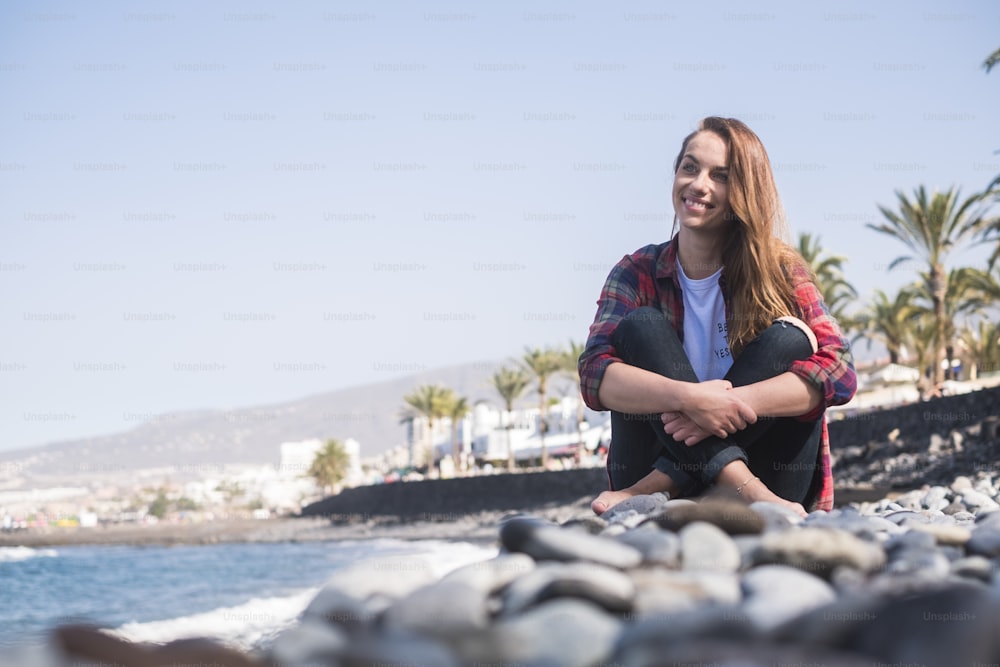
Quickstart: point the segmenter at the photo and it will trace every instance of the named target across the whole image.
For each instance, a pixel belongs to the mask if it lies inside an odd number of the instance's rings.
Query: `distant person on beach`
[[[832,510],[833,482],[824,408],[848,402],[857,388],[850,346],[830,314],[802,258],[781,239],[784,229],[783,215],[769,159],[759,137],[739,120],[708,116],[684,141],[674,164],[672,198],[675,215],[671,241],[643,247],[615,264],[606,281],[579,365],[585,404],[596,410],[611,410],[612,433],[607,462],[610,486],[593,501],[592,510],[599,515],[631,496],[662,491],[673,497],[693,497],[713,487],[729,490],[749,502],[770,500],[804,515],[807,509]]]

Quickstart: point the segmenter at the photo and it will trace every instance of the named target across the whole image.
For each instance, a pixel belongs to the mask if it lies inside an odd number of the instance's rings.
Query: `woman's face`
[[[728,193],[727,147],[723,139],[713,132],[703,131],[698,133],[688,141],[674,177],[672,192],[673,206],[681,227],[699,231],[718,231],[731,218]]]

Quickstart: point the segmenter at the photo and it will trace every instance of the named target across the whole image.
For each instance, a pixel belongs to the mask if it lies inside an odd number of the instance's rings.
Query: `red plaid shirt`
[[[674,241],[644,247],[622,259],[610,272],[598,302],[598,308],[585,349],[579,360],[582,394],[587,405],[595,410],[607,410],[599,401],[598,390],[606,368],[612,363],[621,361],[611,342],[612,335],[622,318],[634,309],[652,305],[667,315],[678,335],[683,340],[683,297],[676,273],[676,236]],[[798,316],[809,325],[817,339],[818,349],[809,359],[795,362],[789,370],[819,389],[822,398],[817,408],[797,418],[810,421],[823,417],[827,406],[844,404],[852,398],[856,390],[856,379],[850,345],[830,313],[804,265],[797,264],[789,270],[800,312]],[[824,420],[816,474],[822,476],[820,491],[813,508],[829,511],[833,506],[833,482],[828,431]],[[730,303],[723,270],[719,283],[725,298],[728,317]]]

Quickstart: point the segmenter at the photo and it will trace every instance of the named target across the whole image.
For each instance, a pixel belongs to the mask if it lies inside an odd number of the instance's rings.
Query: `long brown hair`
[[[792,284],[787,270],[794,264],[803,263],[798,255],[783,239],[785,228],[783,213],[767,152],[757,135],[743,122],[732,118],[706,117],[699,124],[699,129],[686,137],[674,165],[676,174],[689,141],[700,132],[711,132],[719,136],[727,145],[728,188],[732,225],[723,242],[722,257],[727,288],[731,305],[727,323],[729,344],[734,356],[738,356],[745,346],[780,316],[799,315]]]

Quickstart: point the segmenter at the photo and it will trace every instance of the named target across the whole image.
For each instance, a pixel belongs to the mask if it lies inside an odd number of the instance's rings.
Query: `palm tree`
[[[491,378],[492,384],[504,402],[507,415],[506,433],[507,447],[507,466],[509,471],[513,471],[515,466],[513,451],[510,438],[511,420],[511,413],[513,409],[513,403],[524,393],[531,381],[529,373],[521,367],[503,367],[494,373]]]
[[[998,241],[997,245],[989,261],[991,268],[1000,256],[1000,219],[995,218],[993,221],[984,224],[982,232],[982,240],[994,240]],[[991,197],[995,203],[1000,203],[1000,174],[998,174],[987,187],[983,194],[985,199]],[[991,71],[993,67],[1000,63],[1000,47],[988,56],[983,65],[987,73]],[[994,149],[994,154],[1000,152]]]
[[[317,483],[325,493],[345,477],[349,464],[349,456],[345,447],[338,439],[328,439],[323,447],[317,452],[307,474],[315,479]]]
[[[887,221],[880,225],[868,224],[867,227],[901,241],[912,254],[898,256],[889,265],[890,270],[907,261],[920,260],[927,268],[927,283],[933,307],[934,324],[936,335],[933,350],[933,382],[938,385],[942,378],[941,360],[946,326],[946,295],[948,290],[945,263],[948,253],[981,227],[985,218],[981,203],[984,196],[980,193],[960,201],[959,191],[953,188],[943,193],[934,192],[929,199],[925,187],[921,186],[915,190],[912,202],[903,192],[897,191],[899,212],[878,206]]]
[[[458,435],[458,428],[461,421],[472,410],[467,397],[459,396],[449,388],[443,399],[443,410],[444,416],[449,418],[451,423],[452,447],[452,456],[456,470],[465,471],[464,459],[461,455],[461,445]]]
[[[923,397],[933,395],[936,385],[928,386],[929,378],[933,376],[935,367],[940,368],[940,363],[934,360],[936,351],[935,343],[936,327],[932,315],[928,312],[914,316],[911,321],[911,333],[910,340],[913,345],[915,364],[921,373],[917,383],[917,387]]]
[[[847,328],[855,328],[856,323],[845,311],[845,307],[857,299],[857,290],[846,280],[843,270],[843,265],[848,259],[838,255],[825,255],[818,236],[814,238],[810,233],[799,233],[797,250],[816,279],[817,285],[831,314]]]
[[[858,324],[869,337],[878,340],[884,344],[889,354],[891,363],[900,364],[902,351],[911,338],[914,293],[912,288],[902,288],[891,301],[883,290],[876,290],[870,304],[858,315]]]
[[[959,335],[959,343],[967,355],[970,380],[976,380],[980,371],[993,371],[1000,370],[1000,322],[990,322],[985,319],[980,319],[976,328],[966,325]]]
[[[533,374],[536,384],[536,390],[539,395],[539,430],[541,447],[540,458],[540,463],[543,470],[547,465],[548,456],[545,441],[545,434],[548,428],[546,419],[548,406],[547,397],[547,385],[549,377],[560,370],[560,354],[551,348],[526,348],[522,361],[525,368]]]
[[[425,384],[417,387],[410,393],[403,397],[405,403],[411,408],[427,420],[427,427],[425,431],[427,440],[425,446],[427,448],[433,448],[433,438],[434,426],[437,420],[444,417],[446,413],[445,409],[448,395],[451,390],[439,384]],[[411,465],[414,465],[414,456],[411,448]]]
[[[955,322],[959,315],[973,313],[981,309],[984,304],[978,289],[976,280],[978,271],[967,267],[950,270],[946,284],[947,291],[944,301],[945,325],[943,331],[944,339],[936,339],[941,330],[935,329],[935,342],[938,350],[944,348],[946,365],[943,369],[947,379],[951,379],[952,368],[951,363],[954,357],[954,344],[957,333]],[[934,314],[932,304],[932,286],[928,273],[921,273],[922,282],[917,283],[914,287],[915,306],[914,311],[919,315],[923,315],[934,321]]]
[[[988,74],[993,67],[1000,63],[1000,47],[984,60],[983,66],[986,70]]]
[[[573,380],[576,391],[576,396],[578,405],[576,422],[578,442],[582,443],[582,425],[584,421],[584,403],[582,399],[581,380],[579,369],[579,360],[585,348],[585,344],[570,340],[565,348],[560,351],[559,359],[560,363],[560,370]]]
[[[979,296],[985,304],[990,305],[1000,301],[1000,265],[991,267],[991,271],[972,268],[969,269],[969,278]]]
[[[989,268],[996,266],[1000,257],[1000,216],[994,216],[980,221],[978,228],[977,241],[988,244],[997,243],[988,261]],[[994,205],[1000,205],[1000,175],[997,175],[994,179],[980,195],[985,203],[992,201]]]

